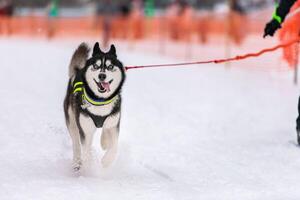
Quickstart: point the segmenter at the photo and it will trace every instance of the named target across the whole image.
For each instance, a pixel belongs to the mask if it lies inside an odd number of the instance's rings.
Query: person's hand
[[[268,23],[266,25],[264,31],[264,37],[263,35],[264,39],[266,36],[274,36],[275,32],[280,28],[281,28],[281,26],[279,22],[277,20],[273,19]]]

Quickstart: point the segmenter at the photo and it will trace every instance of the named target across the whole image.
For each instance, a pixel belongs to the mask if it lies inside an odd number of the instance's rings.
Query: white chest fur
[[[116,102],[120,99],[119,98],[118,96],[114,101],[106,105],[98,106],[91,105],[88,107],[87,108],[88,111],[94,115],[101,116],[105,116],[109,115],[112,111]]]

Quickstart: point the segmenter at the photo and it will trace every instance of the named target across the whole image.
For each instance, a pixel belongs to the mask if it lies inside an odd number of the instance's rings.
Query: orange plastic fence
[[[282,42],[285,42],[293,38],[296,38],[300,36],[300,22],[299,24],[300,18],[300,13],[296,13],[293,17],[287,19],[283,25],[283,26],[279,33],[279,37]],[[295,44],[285,48],[283,52],[283,58],[289,63],[290,67],[294,67],[298,65],[299,59],[299,44]],[[297,1],[292,8],[291,11],[292,12],[299,8],[300,8],[300,1]]]
[[[265,22],[265,20],[258,21],[249,17],[232,13],[228,15],[213,15],[197,16],[190,14],[188,14],[182,17],[166,17],[164,16],[151,18],[131,17],[128,18],[116,17],[111,21],[111,37],[115,38],[130,39],[139,39],[161,37],[169,38],[175,40],[189,40],[192,38],[198,38],[198,42],[205,42],[209,40],[209,34],[221,34],[228,33],[236,43],[240,43],[244,36],[251,33],[261,33]],[[6,17],[0,17],[0,35],[17,35],[35,37],[79,37],[83,36],[90,37],[97,37],[101,35],[103,31],[102,25],[103,17],[58,18],[50,19],[46,17],[26,16],[28,17],[14,17],[10,18]]]

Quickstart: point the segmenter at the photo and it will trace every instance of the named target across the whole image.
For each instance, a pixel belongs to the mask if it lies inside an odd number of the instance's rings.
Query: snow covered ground
[[[64,123],[62,104],[67,82],[67,66],[72,53],[79,42],[58,42],[32,41],[17,39],[0,39],[0,46],[0,89],[1,93],[0,132],[0,200],[69,200],[124,199],[155,200],[159,199],[190,200],[202,199],[255,200],[299,199],[300,161],[300,150],[296,145],[295,123],[297,102],[300,89],[292,84],[292,73],[284,69],[276,69],[279,53],[269,54],[263,57],[233,64],[228,70],[222,65],[208,65],[199,67],[129,71],[123,93],[124,100],[118,158],[112,167],[105,169],[100,166],[100,159],[103,154],[99,145],[99,132],[95,137],[93,159],[78,178],[71,172],[71,142]],[[119,58],[127,65],[138,64],[176,62],[177,60],[140,51],[129,51],[121,45]],[[218,46],[213,47],[205,46],[202,51],[211,52],[207,57],[215,57],[220,50]],[[248,42],[247,50],[254,45],[259,50],[259,41],[253,45],[253,41]],[[202,52],[200,59],[206,58]]]

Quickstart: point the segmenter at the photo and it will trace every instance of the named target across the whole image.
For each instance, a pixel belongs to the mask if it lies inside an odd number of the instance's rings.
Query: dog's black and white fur
[[[92,142],[93,135],[97,128],[102,128],[101,145],[106,152],[102,159],[102,163],[105,167],[110,165],[116,157],[121,113],[121,91],[125,78],[125,71],[123,65],[117,58],[116,50],[113,44],[107,54],[101,51],[98,42],[94,46],[91,58],[89,58],[89,47],[83,42],[75,52],[72,57],[69,69],[69,82],[67,92],[64,103],[64,109],[66,122],[73,144],[73,170],[79,171],[82,165],[83,155],[89,155]],[[104,103],[101,105],[90,103],[95,101]],[[88,101],[83,95],[94,101]]]

